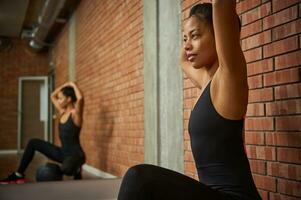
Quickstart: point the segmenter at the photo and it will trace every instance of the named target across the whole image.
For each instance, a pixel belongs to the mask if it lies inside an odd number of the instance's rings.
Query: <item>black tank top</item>
[[[189,131],[191,142],[192,151],[196,165],[197,170],[200,181],[214,189],[237,196],[243,199],[250,199],[254,200],[261,199],[258,193],[252,178],[251,172],[248,160],[244,150],[243,139],[242,141],[243,120],[230,120],[223,117],[216,111],[213,105],[210,94],[210,90],[211,80],[207,85],[192,111],[189,121]]]
[[[59,134],[62,145],[62,150],[65,156],[71,156],[75,155],[84,156],[84,154],[80,144],[80,140],[79,136],[81,128],[80,126],[75,125],[70,114],[66,122],[64,123],[59,122]]]

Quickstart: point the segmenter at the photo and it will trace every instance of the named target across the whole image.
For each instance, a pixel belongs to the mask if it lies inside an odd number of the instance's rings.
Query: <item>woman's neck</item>
[[[203,70],[203,74],[201,82],[202,88],[204,88],[213,77],[217,70],[219,66],[218,60],[216,60],[210,67],[206,67],[200,68]]]
[[[65,109],[65,114],[66,112],[70,112],[74,109],[74,105],[72,104],[68,104],[70,105],[67,105]]]

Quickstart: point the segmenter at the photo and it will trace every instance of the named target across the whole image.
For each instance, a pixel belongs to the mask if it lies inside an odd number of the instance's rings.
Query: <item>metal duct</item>
[[[37,27],[35,27],[32,33],[32,38],[29,44],[31,47],[37,50],[41,50],[44,46],[48,45],[49,46],[50,45],[44,42],[50,29],[58,18],[59,14],[63,7],[65,3],[65,0],[46,0],[41,12],[41,13],[38,18],[38,23]]]

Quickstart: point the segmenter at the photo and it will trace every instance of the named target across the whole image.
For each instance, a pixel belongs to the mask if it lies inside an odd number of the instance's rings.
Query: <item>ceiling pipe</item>
[[[46,0],[41,12],[38,18],[38,24],[34,29],[31,34],[31,39],[29,43],[30,47],[31,47],[36,50],[40,50],[45,46],[50,46],[50,44],[44,42],[50,29],[56,21],[58,18],[59,14],[62,9],[64,5],[66,0]]]

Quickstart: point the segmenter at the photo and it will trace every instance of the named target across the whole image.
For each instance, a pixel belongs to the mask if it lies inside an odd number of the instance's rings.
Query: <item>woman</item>
[[[14,172],[7,178],[0,181],[1,184],[18,183],[25,183],[25,177],[24,173],[33,158],[36,150],[50,159],[57,162],[62,163],[61,169],[64,174],[69,175],[73,175],[75,179],[81,179],[80,167],[85,161],[85,156],[80,143],[79,136],[83,120],[82,116],[83,112],[83,97],[81,92],[74,82],[69,82],[56,89],[51,95],[52,102],[60,114],[59,125],[59,134],[62,145],[62,147],[56,146],[48,142],[38,139],[31,139],[26,148],[22,157],[18,170]]]
[[[125,175],[118,196],[118,200],[167,199],[197,199],[224,200],[228,199],[247,200],[261,200],[253,181],[249,164],[244,149],[242,134],[243,124],[248,102],[248,89],[246,63],[240,45],[240,29],[239,19],[235,11],[236,5],[236,0],[213,0],[211,3],[198,4],[191,9],[189,18],[184,25],[183,46],[181,53],[181,67],[190,80],[201,90],[201,94],[191,113],[188,127],[191,140],[191,146],[200,182],[171,170],[149,165],[140,165],[130,168]]]

